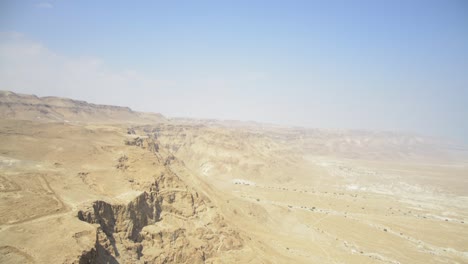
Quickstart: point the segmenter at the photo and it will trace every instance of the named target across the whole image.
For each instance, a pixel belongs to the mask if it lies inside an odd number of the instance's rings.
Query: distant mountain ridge
[[[121,122],[140,123],[164,122],[166,119],[163,115],[156,113],[146,113],[134,111],[128,107],[95,104],[73,99],[49,96],[45,97],[40,97],[33,95],[20,94],[9,91],[0,91],[0,118],[7,119],[13,119],[28,120],[46,122],[92,122],[117,123]]]
[[[464,146],[454,142],[422,136],[394,132],[359,130],[348,130],[293,127],[248,121],[183,118],[166,118],[162,115],[157,113],[146,113],[134,111],[128,107],[95,104],[73,99],[48,96],[44,97],[22,94],[6,91],[0,91],[0,119],[28,120],[38,122],[92,123],[107,124],[123,124],[132,126],[158,124],[175,129],[171,138],[183,130],[183,135],[191,131],[201,129],[205,134],[214,131],[224,131],[220,133],[214,133],[213,138],[223,138],[223,144],[230,140],[224,134],[234,135],[235,140],[231,143],[235,146],[249,137],[254,137],[261,141],[269,141],[288,145],[293,153],[329,155],[336,155],[348,158],[375,159],[418,159],[422,158],[467,160],[468,154],[468,149]],[[173,139],[168,143],[172,144],[178,140]]]

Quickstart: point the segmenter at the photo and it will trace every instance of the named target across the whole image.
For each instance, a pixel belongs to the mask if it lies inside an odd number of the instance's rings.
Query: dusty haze
[[[468,74],[468,27],[467,4],[462,1],[352,1],[296,1],[292,3],[259,0],[228,2],[208,1],[189,3],[150,1],[138,4],[109,1],[96,3],[60,1],[24,2],[5,0],[0,5],[0,89],[41,96],[59,96],[103,104],[127,106],[139,111],[162,113],[169,117],[207,118],[252,121],[317,128],[340,129],[358,129],[415,133],[461,141],[468,145]]]
[[[468,263],[468,1],[459,0],[376,1],[372,0],[286,1],[264,0],[210,1],[118,1],[0,0],[0,264],[24,263],[88,264],[249,263],[255,264],[312,263],[390,264],[417,263]]]
[[[54,97],[40,97],[1,91],[0,100],[0,263],[381,263],[464,263],[468,261],[467,243],[468,150],[453,143],[400,133],[345,130],[307,129],[250,122],[186,119],[169,119],[159,114],[137,112],[127,107],[91,104],[83,101]]]

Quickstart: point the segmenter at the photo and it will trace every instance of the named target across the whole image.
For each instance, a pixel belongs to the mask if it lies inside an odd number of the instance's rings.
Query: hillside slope
[[[66,98],[52,97],[39,97],[32,95],[17,94],[9,91],[0,91],[0,118],[5,119],[32,120],[42,122],[79,122],[123,123],[121,122],[136,123],[163,122],[166,119],[160,114],[146,113],[136,112],[127,107],[93,104],[83,101],[79,101]]]
[[[467,245],[468,195],[468,161],[465,148],[456,144],[419,136],[387,132],[327,130],[288,127],[250,122],[184,119],[166,119],[159,115],[140,113],[121,107],[95,105],[69,99],[50,97],[41,98],[2,91],[0,100],[0,263],[349,263],[464,263],[468,261]]]

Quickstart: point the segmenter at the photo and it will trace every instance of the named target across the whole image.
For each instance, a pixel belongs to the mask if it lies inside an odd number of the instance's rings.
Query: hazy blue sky
[[[0,89],[40,95],[55,95],[87,100],[96,103],[126,105],[138,110],[158,112],[171,116],[251,120],[316,127],[414,131],[419,133],[468,140],[468,1],[392,1],[252,1],[52,1],[48,2],[1,0],[0,8]]]

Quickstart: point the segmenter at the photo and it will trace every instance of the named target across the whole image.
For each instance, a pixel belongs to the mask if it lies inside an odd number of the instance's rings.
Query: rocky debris
[[[130,140],[126,140],[125,143],[126,145],[133,146],[137,146],[150,151],[151,152],[155,153],[159,152],[159,144],[152,138],[147,138],[137,137],[135,138]]]
[[[127,164],[128,160],[128,157],[125,155],[121,156],[118,160],[118,164],[116,166],[117,169],[124,171],[128,169],[129,165]]]
[[[125,143],[126,145],[135,146],[143,147],[144,142],[143,138],[137,137],[135,138],[130,140],[126,140]]]
[[[126,155],[124,155],[122,156],[118,159],[119,164],[120,163],[124,163],[128,161],[128,157]]]
[[[134,129],[132,128],[128,128],[127,130],[127,134],[131,135],[135,135],[136,133]]]

